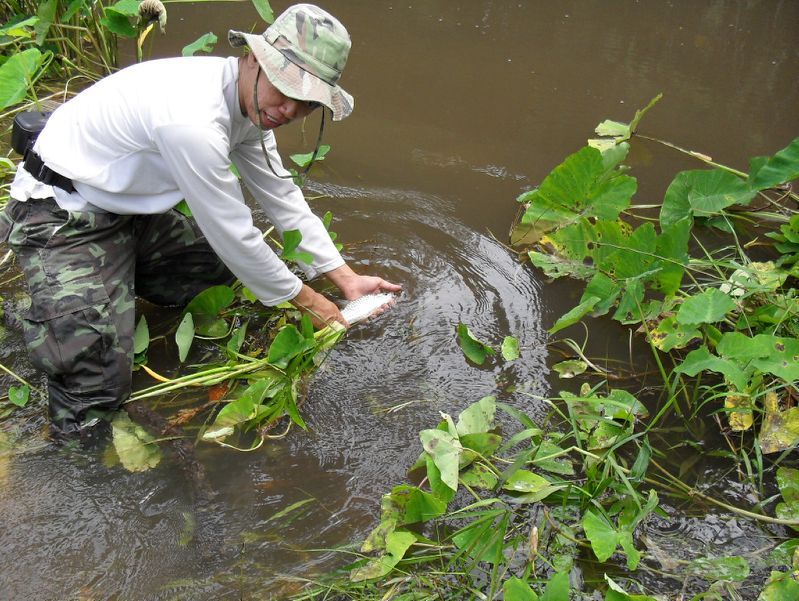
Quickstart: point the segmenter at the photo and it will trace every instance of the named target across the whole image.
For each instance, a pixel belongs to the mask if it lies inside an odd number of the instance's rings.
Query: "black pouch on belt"
[[[12,147],[15,151],[23,156],[23,162],[25,169],[39,181],[48,185],[59,187],[70,193],[75,192],[71,180],[54,171],[45,165],[41,158],[33,150],[33,146],[40,132],[44,129],[51,112],[27,111],[16,114],[12,129]]]

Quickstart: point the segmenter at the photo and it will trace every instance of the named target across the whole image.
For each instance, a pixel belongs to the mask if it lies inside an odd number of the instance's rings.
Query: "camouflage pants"
[[[208,286],[230,281],[232,276],[211,249],[194,221],[173,210],[165,214],[132,216],[100,212],[68,211],[61,209],[53,199],[33,199],[25,202],[9,201],[0,223],[25,275],[31,298],[31,308],[23,320],[24,338],[33,365],[47,374],[50,418],[55,429],[67,433],[78,430],[82,423],[109,409],[116,409],[129,396],[131,387],[135,320],[135,296],[139,296],[160,305],[183,305]]]

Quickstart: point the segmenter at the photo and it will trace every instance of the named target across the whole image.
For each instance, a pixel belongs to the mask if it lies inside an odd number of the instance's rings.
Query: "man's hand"
[[[308,314],[316,328],[322,328],[328,325],[332,321],[337,321],[346,327],[349,325],[344,318],[336,305],[321,294],[315,291],[307,285],[303,285],[303,287],[299,294],[293,299],[290,302],[304,313]]]
[[[375,276],[357,275],[348,265],[344,265],[324,274],[332,283],[337,286],[347,300],[355,300],[367,294],[382,292],[397,292],[401,291],[402,287]]]

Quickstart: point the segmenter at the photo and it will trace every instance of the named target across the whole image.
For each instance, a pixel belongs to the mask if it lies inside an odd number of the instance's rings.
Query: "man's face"
[[[253,96],[253,86],[258,70],[258,63],[251,53],[245,59],[249,76],[244,79],[246,85],[240,90],[242,109],[254,124],[259,125],[264,129],[273,129],[297,119],[303,118],[311,113],[318,105],[312,102],[293,99],[286,96],[270,83],[266,75],[262,70],[257,85],[258,108],[255,107],[255,100]]]

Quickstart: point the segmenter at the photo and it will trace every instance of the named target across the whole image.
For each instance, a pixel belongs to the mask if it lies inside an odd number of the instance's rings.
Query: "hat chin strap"
[[[258,100],[258,81],[261,75],[262,70],[259,63],[254,85],[253,88],[253,100],[256,111],[256,118],[257,126],[262,135],[259,137],[262,150],[269,168],[276,177],[283,179],[293,179],[293,174],[283,175],[277,174],[270,161],[269,154],[265,148],[264,135],[266,132],[261,123],[260,112]],[[310,160],[303,172],[299,174],[300,181],[299,186],[304,185],[306,177],[312,166],[318,154],[324,129],[326,112],[325,105],[321,105],[322,111],[322,115],[319,132],[317,139],[315,148]]]

